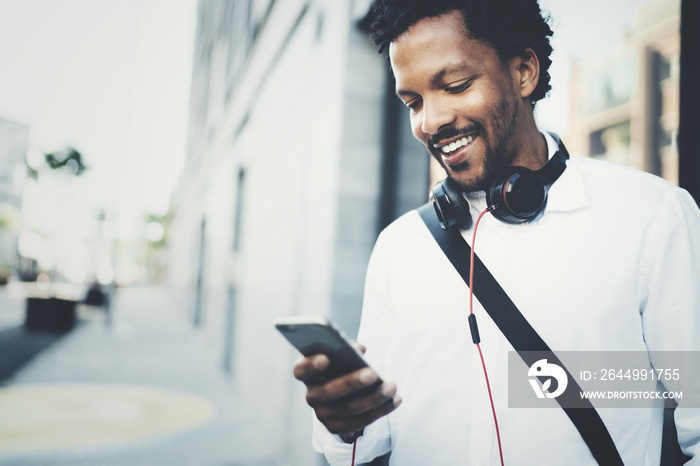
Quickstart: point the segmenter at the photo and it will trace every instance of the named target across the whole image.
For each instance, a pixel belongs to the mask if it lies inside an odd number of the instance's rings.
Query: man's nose
[[[437,134],[446,127],[454,123],[455,119],[455,113],[446,105],[438,99],[430,102],[424,102],[423,117],[421,128],[424,133],[432,136]]]

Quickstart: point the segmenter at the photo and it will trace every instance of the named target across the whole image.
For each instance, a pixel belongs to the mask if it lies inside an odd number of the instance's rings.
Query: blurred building
[[[9,204],[17,208],[21,208],[23,180],[26,175],[25,161],[28,149],[29,141],[29,127],[23,124],[0,118],[0,203]]]
[[[18,257],[17,246],[21,215],[22,199],[26,170],[25,162],[29,143],[29,127],[23,124],[0,118],[0,268],[14,268],[17,264]],[[0,270],[0,279],[5,280],[6,272]]]
[[[624,47],[613,49],[591,61],[576,64],[572,70],[571,113],[567,144],[574,153],[585,154],[629,165],[661,176],[674,183],[678,184],[678,157],[677,140],[679,116],[680,0],[651,0],[634,11],[632,28],[628,31]]]
[[[173,216],[169,231],[170,262],[169,279],[185,313],[211,343],[212,353],[231,375],[232,393],[244,399],[252,414],[249,427],[259,443],[258,458],[231,458],[249,464],[325,464],[310,446],[311,413],[304,401],[303,386],[292,378],[291,367],[298,356],[271,325],[276,316],[308,314],[329,316],[354,337],[358,327],[366,265],[378,232],[394,218],[427,200],[429,162],[422,147],[411,137],[405,112],[395,94],[387,60],[377,53],[361,23],[369,7],[369,1],[349,0],[200,0],[192,82],[187,157],[183,175],[173,199]]]

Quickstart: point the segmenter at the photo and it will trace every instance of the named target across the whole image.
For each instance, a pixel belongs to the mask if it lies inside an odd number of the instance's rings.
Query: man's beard
[[[505,98],[501,98],[498,103],[492,116],[492,141],[487,140],[487,133],[484,125],[478,122],[472,122],[469,126],[461,128],[449,127],[434,136],[430,141],[429,145],[431,154],[440,164],[446,172],[465,192],[485,191],[489,190],[497,174],[509,166],[515,155],[507,153],[508,142],[513,139],[516,123],[516,112],[514,102]],[[461,163],[448,167],[442,159],[440,149],[434,148],[434,142],[474,132],[478,131],[478,138],[481,139],[486,151],[484,157],[481,161],[483,169],[481,176],[470,182],[463,181],[454,176],[460,172],[468,170],[471,166],[470,162],[466,160]]]

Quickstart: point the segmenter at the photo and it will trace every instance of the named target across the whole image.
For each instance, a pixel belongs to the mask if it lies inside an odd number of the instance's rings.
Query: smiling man
[[[496,209],[479,224],[477,253],[525,318],[554,352],[631,351],[643,353],[650,368],[660,369],[659,351],[700,351],[700,212],[691,197],[684,191],[656,177],[625,167],[574,156],[566,161],[565,150],[553,136],[538,129],[533,116],[534,105],[549,91],[550,30],[536,0],[379,0],[373,10],[373,36],[381,51],[388,50],[398,96],[408,109],[413,134],[443,167],[459,200],[467,201],[467,218]],[[367,359],[386,382],[368,391],[378,375],[366,368],[318,386],[309,381],[327,368],[330,360],[322,355],[307,357],[294,366],[295,377],[307,383],[307,402],[315,409],[316,421],[313,444],[334,465],[349,465],[354,449],[359,464],[390,452],[392,465],[516,464],[521,465],[594,465],[598,461],[570,418],[556,404],[547,408],[509,407],[508,352],[514,348],[479,302],[473,303],[482,340],[478,351],[469,334],[469,292],[415,210],[392,223],[379,237],[368,268],[359,341],[367,346]],[[658,465],[661,458],[663,401],[650,407],[634,409],[615,407],[598,411],[617,458],[604,464]],[[527,216],[498,214],[511,191],[494,201],[494,184],[514,167],[522,167],[543,185],[542,203]],[[696,378],[682,376],[658,387],[684,391],[675,416],[682,448],[697,462],[700,429],[699,403],[700,386]],[[462,222],[458,234],[471,244],[475,228],[471,220]],[[544,176],[557,164],[556,176]]]
[[[389,54],[397,85],[397,94],[409,109],[413,134],[441,164],[450,176],[461,184],[467,192],[485,190],[498,172],[507,166],[514,165],[537,169],[546,163],[546,145],[535,125],[530,97],[537,86],[540,68],[537,56],[531,47],[524,49],[521,54],[503,61],[493,47],[480,41],[468,38],[461,13],[453,11],[437,17],[423,19],[412,26],[410,33],[400,35],[389,45]]]

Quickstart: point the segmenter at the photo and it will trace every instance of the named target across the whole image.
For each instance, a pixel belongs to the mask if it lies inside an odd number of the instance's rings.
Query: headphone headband
[[[564,171],[566,167],[566,162],[569,158],[569,153],[558,135],[552,132],[547,132],[554,140],[558,147],[557,151],[547,163],[536,172],[541,178],[544,185],[550,185],[555,182]]]

